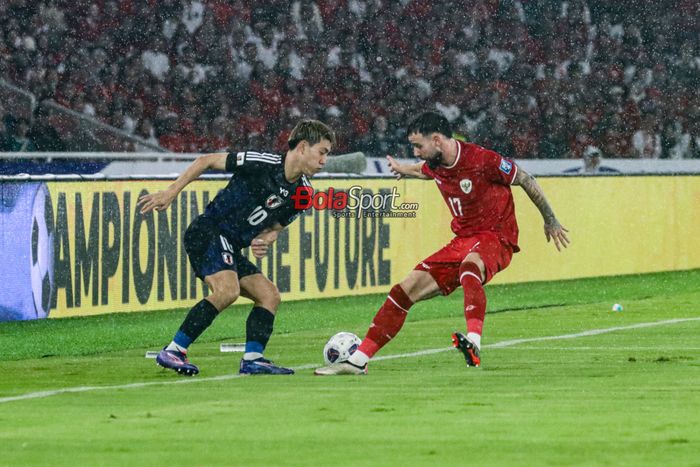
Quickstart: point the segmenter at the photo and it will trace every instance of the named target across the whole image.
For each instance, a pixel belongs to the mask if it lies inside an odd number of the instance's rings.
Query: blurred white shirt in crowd
[[[204,10],[204,3],[194,0],[184,6],[181,18],[182,22],[189,33],[192,34],[200,27],[203,22]]]
[[[636,156],[642,158],[651,158],[656,159],[660,157],[662,149],[661,144],[661,138],[659,134],[647,132],[647,131],[640,129],[635,132],[632,138],[632,144]]]
[[[142,62],[145,68],[156,78],[161,81],[163,81],[170,68],[169,58],[165,53],[147,50],[142,53]]]

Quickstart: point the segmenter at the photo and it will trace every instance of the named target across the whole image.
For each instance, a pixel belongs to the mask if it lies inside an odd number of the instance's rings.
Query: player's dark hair
[[[336,143],[336,139],[334,131],[327,125],[317,120],[301,120],[293,129],[288,139],[288,145],[290,150],[292,150],[303,140],[305,140],[312,146],[324,139],[328,140],[334,147]]]
[[[450,138],[452,137],[452,129],[448,120],[441,114],[434,112],[425,112],[410,122],[407,128],[407,134],[410,135],[414,133],[418,133],[424,136],[429,136],[433,133],[438,133]]]

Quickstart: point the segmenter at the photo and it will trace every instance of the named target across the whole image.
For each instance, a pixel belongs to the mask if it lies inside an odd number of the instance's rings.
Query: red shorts
[[[444,295],[448,295],[461,285],[459,279],[459,269],[462,262],[467,255],[472,252],[478,252],[486,268],[484,284],[490,281],[494,275],[507,267],[512,259],[513,249],[510,245],[503,243],[496,234],[484,233],[469,237],[456,237],[448,244],[418,264],[414,269],[428,272],[436,281]]]

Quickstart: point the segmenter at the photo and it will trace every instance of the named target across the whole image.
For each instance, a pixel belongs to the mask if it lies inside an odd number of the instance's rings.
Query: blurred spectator
[[[34,145],[36,151],[45,152],[62,152],[67,150],[66,145],[59,133],[51,123],[51,110],[47,107],[39,105],[34,115],[34,121],[27,135]]]
[[[650,159],[648,158],[657,159],[661,156],[662,151],[660,134],[656,131],[656,121],[650,116],[643,119],[641,127],[634,134],[632,138],[632,145],[634,153],[636,157]]]
[[[692,157],[692,150],[691,146],[692,138],[689,132],[684,128],[684,124],[680,121],[667,122],[664,127],[662,137],[662,158],[675,159],[683,159]]]
[[[165,39],[161,36],[155,35],[151,37],[151,46],[141,54],[143,65],[151,74],[153,76],[160,81],[164,81],[166,75],[170,70],[170,64],[168,55],[166,53]]]
[[[207,150],[210,152],[218,152],[232,150],[231,138],[228,129],[228,125],[226,119],[223,117],[217,117],[212,122],[211,129],[207,143]]]
[[[609,167],[601,165],[602,159],[602,155],[600,149],[594,146],[587,146],[583,152],[583,166],[573,168],[564,170],[564,173],[575,174],[584,174],[588,175],[603,174],[619,173],[619,170]]]
[[[601,127],[598,140],[602,145],[602,149],[605,153],[613,156],[622,158],[627,157],[632,157],[632,136],[626,128],[621,115],[618,113],[611,113],[602,120],[600,127]]]
[[[368,157],[382,157],[386,155],[395,155],[397,152],[396,148],[399,144],[389,132],[388,123],[386,118],[382,116],[378,116],[374,120],[371,131],[361,139],[357,145],[359,149],[363,151]]]
[[[542,136],[539,147],[538,158],[551,159],[564,158],[569,157],[570,151],[566,137],[565,130],[566,118],[562,115],[557,115],[550,112],[543,120]]]
[[[302,39],[309,39],[315,41],[319,39],[324,30],[323,21],[319,7],[314,0],[297,0],[292,3],[291,10],[292,19],[296,30],[297,38]]]
[[[135,131],[135,135],[139,137],[145,141],[154,145],[158,145],[159,142],[155,135],[155,131],[152,124],[148,118],[141,120]],[[139,152],[151,152],[152,149],[144,145],[137,143],[134,147],[134,151]]]
[[[202,2],[195,0],[183,1],[183,7],[181,19],[186,28],[186,29],[189,34],[193,34],[202,24],[205,10],[205,6]]]
[[[2,151],[11,152],[32,152],[37,150],[35,144],[28,136],[30,125],[29,119],[22,117],[16,119],[12,118],[7,119],[5,124],[7,133]]]
[[[696,158],[700,158],[700,118],[693,119],[693,121],[689,129],[691,137],[690,152],[690,157]]]
[[[6,113],[0,102],[0,148],[5,148],[6,144],[7,133],[6,122],[10,117],[10,115]]]

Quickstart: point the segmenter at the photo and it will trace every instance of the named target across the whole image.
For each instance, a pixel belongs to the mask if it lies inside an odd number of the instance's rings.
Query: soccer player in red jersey
[[[467,333],[455,332],[452,337],[454,345],[464,354],[467,366],[480,367],[481,338],[486,308],[486,299],[483,287],[495,274],[509,266],[513,253],[518,252],[518,229],[510,185],[520,185],[539,210],[544,220],[544,232],[548,242],[552,240],[559,251],[568,245],[567,229],[559,223],[542,190],[535,179],[512,161],[480,146],[455,140],[448,120],[440,114],[429,112],[421,115],[408,125],[408,138],[414,149],[414,155],[423,160],[415,164],[401,164],[387,155],[390,168],[397,178],[410,177],[434,180],[453,216],[451,228],[456,236],[447,245],[419,263],[402,282],[393,286],[386,300],[375,316],[364,340],[348,361],[317,369],[316,375],[366,374],[368,361],[399,332],[412,305],[418,301],[452,293],[460,285],[463,289]]]

